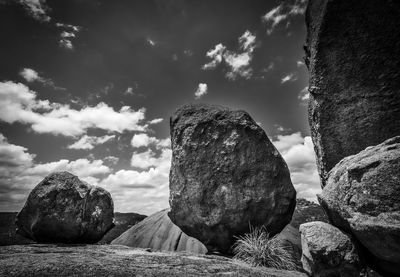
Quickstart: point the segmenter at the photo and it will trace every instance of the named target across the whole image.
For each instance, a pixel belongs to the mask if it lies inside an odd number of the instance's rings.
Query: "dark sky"
[[[0,155],[0,210],[19,211],[31,189],[47,174],[56,170],[69,170],[91,183],[105,187],[112,193],[117,211],[131,211],[149,214],[167,206],[168,194],[168,171],[170,159],[169,138],[169,117],[174,110],[185,103],[200,102],[224,105],[236,109],[245,109],[261,125],[284,157],[292,172],[292,180],[300,196],[313,199],[319,186],[309,134],[306,112],[308,74],[303,62],[303,47],[306,32],[304,20],[305,1],[207,0],[165,1],[137,0],[91,1],[77,0],[49,1],[27,0],[15,1],[1,0],[0,5],[0,32],[2,36],[0,47],[0,124],[1,128]]]

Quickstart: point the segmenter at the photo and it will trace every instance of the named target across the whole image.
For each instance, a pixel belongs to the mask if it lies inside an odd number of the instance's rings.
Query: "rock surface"
[[[169,215],[173,222],[187,234],[198,239],[205,244],[209,251],[218,251],[222,253],[228,253],[234,241],[234,237],[249,232],[249,224],[256,226],[264,225],[271,234],[275,234],[280,231],[290,222],[295,205],[295,199],[296,193],[292,184],[286,163],[263,131],[245,111],[235,111],[219,106],[197,105],[185,105],[174,113],[171,118],[172,162],[170,176],[170,201],[171,211]]]
[[[320,203],[327,212],[332,224],[354,235],[361,244],[373,255],[373,259],[384,272],[390,272],[400,274],[400,231],[400,135],[376,146],[369,147],[357,154],[343,159],[330,172],[327,184],[319,198]]]
[[[24,236],[39,242],[85,243],[91,243],[99,241],[103,236],[113,225],[113,202],[110,194],[102,188],[93,186],[81,181],[78,177],[67,172],[59,172],[50,174],[35,187],[31,192],[23,208],[17,216],[16,223],[19,233]]]
[[[172,222],[168,215],[168,209],[166,209],[151,215],[139,223],[130,228],[117,238],[111,242],[111,244],[142,248],[148,248],[153,250],[166,251],[182,251],[197,254],[203,254],[207,253],[206,247],[198,240],[188,236],[178,227]]]
[[[303,269],[312,276],[329,277],[350,277],[359,276],[361,271],[361,265],[357,250],[350,236],[344,233],[337,228],[327,223],[317,221],[303,224],[300,227],[302,250],[302,259]]]
[[[109,244],[123,233],[139,222],[146,218],[148,216],[135,213],[125,213],[115,212],[114,215],[114,227],[108,231],[98,243],[99,244]]]
[[[203,255],[191,255],[184,253],[178,253],[148,252],[142,249],[136,249],[125,246],[109,245],[69,246],[41,245],[37,244],[29,246],[8,246],[0,247],[0,276],[94,276],[98,277],[105,276],[203,276],[223,276],[274,277],[305,277],[307,275],[297,272],[265,268],[253,268],[242,263],[224,257]]]
[[[310,0],[306,15],[307,28],[306,59],[310,74],[309,90],[310,94],[309,107],[309,121],[317,158],[317,162],[323,186],[325,186],[328,172],[343,158],[355,154],[369,146],[378,144],[389,138],[400,135],[400,38],[400,1],[384,0],[371,0],[362,2],[355,0]]]

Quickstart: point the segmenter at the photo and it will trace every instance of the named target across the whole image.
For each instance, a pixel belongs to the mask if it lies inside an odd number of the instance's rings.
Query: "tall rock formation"
[[[219,106],[197,105],[185,105],[174,113],[171,118],[172,162],[170,176],[170,202],[171,210],[169,214],[173,222],[177,225],[187,234],[200,240],[211,251],[217,251],[228,254],[236,236],[249,232],[249,225],[256,226],[264,225],[272,235],[278,233],[290,222],[295,206],[295,199],[296,193],[292,184],[286,163],[263,131],[245,111],[235,111]]]
[[[355,154],[369,146],[379,144],[385,140],[400,134],[400,1],[386,0],[370,0],[366,1],[350,0],[309,0],[306,16],[307,30],[306,61],[310,74],[309,90],[310,94],[309,107],[309,119],[322,185],[325,186],[328,172],[344,157]]]

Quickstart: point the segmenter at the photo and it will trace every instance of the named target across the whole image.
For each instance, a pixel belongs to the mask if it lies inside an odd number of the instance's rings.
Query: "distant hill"
[[[35,242],[31,240],[17,234],[16,231],[15,219],[18,212],[0,212],[0,246],[11,245],[33,244]],[[144,219],[146,216],[141,214],[133,213],[121,213],[117,212],[114,214],[116,226],[111,229],[103,238],[98,244],[109,244],[112,240],[116,238],[132,226]]]

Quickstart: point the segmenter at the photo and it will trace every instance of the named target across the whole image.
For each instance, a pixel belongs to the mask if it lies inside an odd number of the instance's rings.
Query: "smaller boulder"
[[[380,273],[400,275],[400,152],[400,135],[387,140],[378,145],[369,147],[355,155],[344,158],[329,172],[329,177],[326,186],[317,198],[327,213],[332,224],[353,235],[364,248],[370,262]]]
[[[149,216],[139,223],[135,225],[126,231],[117,238],[111,242],[111,244],[142,248],[149,248],[158,251],[172,251],[185,252],[197,254],[203,254],[207,253],[207,248],[198,240],[189,236],[182,232],[182,230],[172,222],[168,215],[169,210],[166,209]]]
[[[90,185],[82,181],[76,176],[68,172],[57,172],[49,175],[42,180],[31,192],[22,210],[18,213],[16,221],[17,231],[21,235],[39,242],[74,243],[93,243],[99,241],[108,230],[114,226],[113,221],[114,216],[113,203],[110,193],[102,188]]]
[[[329,277],[350,277],[359,276],[361,269],[361,264],[359,256],[354,243],[349,235],[344,233],[337,228],[327,223],[317,221],[315,222],[311,222],[300,225],[301,240],[302,248],[302,263],[305,271],[312,276]]]

